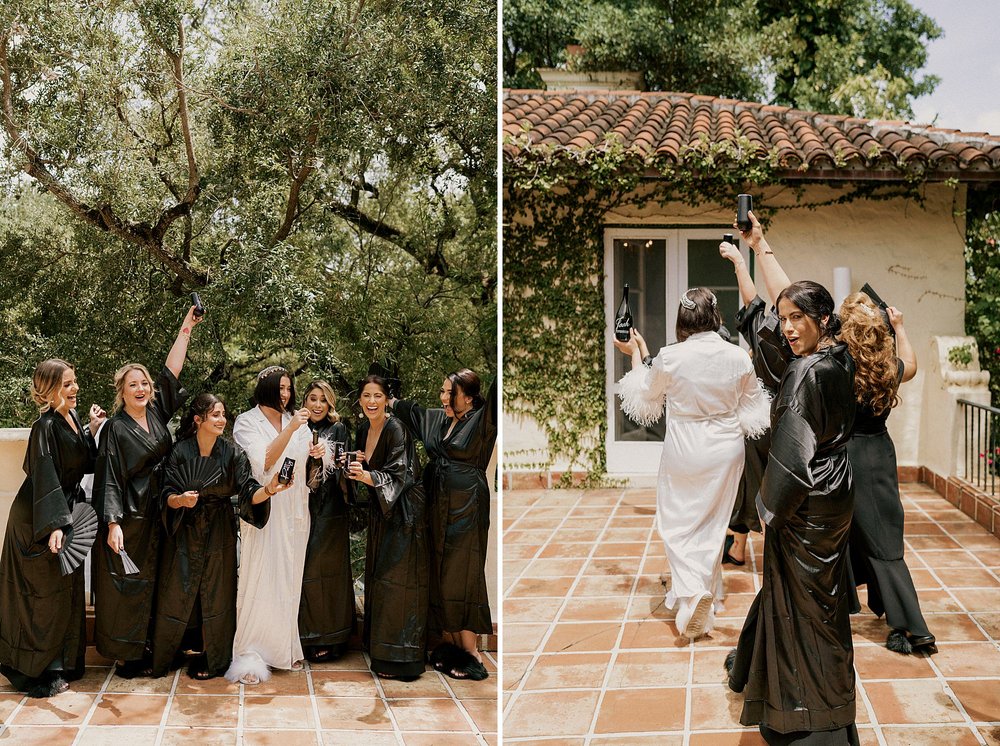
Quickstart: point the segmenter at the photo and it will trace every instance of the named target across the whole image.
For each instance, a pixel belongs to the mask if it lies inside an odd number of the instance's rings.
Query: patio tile
[[[372,697],[377,696],[377,690],[374,678],[369,671],[312,671],[311,675],[315,696],[320,697],[336,696],[341,697]]]
[[[676,612],[665,607],[665,599],[662,594],[653,596],[634,596],[631,600],[626,618],[630,621],[643,621],[656,619],[665,620],[675,619]]]
[[[1000,640],[1000,611],[993,613],[974,613],[972,616],[986,631],[994,640]]]
[[[195,744],[199,746],[234,746],[237,742],[237,733],[236,729],[188,728],[176,728],[166,727],[160,746],[191,746]]]
[[[350,650],[336,660],[320,663],[307,663],[308,668],[312,671],[323,670],[352,670],[369,671],[369,666],[360,650]]]
[[[583,571],[583,575],[606,576],[633,576],[638,573],[641,562],[641,557],[617,558],[606,558],[596,557],[589,561]]]
[[[867,683],[865,688],[879,722],[885,724],[928,723],[963,722],[964,718],[944,690],[942,684],[935,680],[910,680],[904,681]]]
[[[169,694],[173,686],[174,674],[156,678],[145,678],[125,679],[113,675],[104,690],[109,693],[162,694]]]
[[[628,604],[628,597],[600,598],[579,598],[571,597],[566,603],[565,607],[559,617],[559,622],[574,621],[600,621],[619,622],[624,618],[625,609]],[[507,609],[505,604],[505,615]]]
[[[6,723],[11,714],[20,702],[25,699],[24,695],[17,693],[0,694],[0,724]]]
[[[505,690],[515,690],[534,658],[532,655],[512,655],[505,652],[504,659],[504,668],[503,685]]]
[[[390,706],[393,716],[401,730],[414,731],[432,730],[437,731],[455,731],[468,732],[469,725],[456,703],[450,700],[418,699],[399,699],[391,701]]]
[[[504,622],[550,622],[554,620],[563,602],[556,598],[521,598],[507,600],[504,604]]]
[[[731,723],[738,724],[743,707],[744,695],[733,692],[724,683],[709,687],[699,687],[692,690],[690,726],[692,730],[704,730],[716,728],[723,723]]]
[[[130,694],[103,694],[90,720],[88,725],[142,725],[159,726],[168,701],[166,696],[162,695]]]
[[[239,694],[239,684],[230,682],[221,676],[202,681],[190,678],[185,672],[181,672],[174,694]]]
[[[1000,587],[1000,581],[988,569],[976,568],[942,569],[935,571],[941,581],[951,588],[967,588],[974,587],[991,588]],[[989,540],[996,544],[998,539],[989,535]]]
[[[542,655],[536,661],[525,683],[525,690],[538,690],[587,688],[594,689],[602,686],[611,657],[611,653],[582,653],[574,654]]]
[[[680,637],[673,621],[667,622],[661,620],[653,619],[647,621],[626,623],[620,646],[624,649],[635,648],[649,648],[682,647],[687,644],[687,639]]]
[[[549,653],[566,652],[600,651],[611,650],[617,641],[621,625],[617,623],[601,622],[597,623],[560,623],[555,625],[544,647],[544,651]]]
[[[882,646],[857,646],[854,652],[854,663],[857,674],[865,681],[873,679],[901,679],[934,678],[936,675],[929,663],[927,658],[915,655],[903,655],[893,652]],[[936,663],[939,656],[935,656]]]
[[[383,678],[380,682],[386,697],[390,699],[401,698],[416,698],[420,697],[433,698],[447,698],[449,695],[442,676],[434,670],[420,676],[416,681],[408,682]]]
[[[243,732],[243,746],[316,746],[319,742],[315,731],[299,730],[278,730],[274,729],[264,730],[245,730]]]
[[[937,612],[961,612],[965,610],[949,591],[943,589],[941,590],[931,590],[919,592],[918,598],[921,611],[925,614],[929,614]]]
[[[270,679],[259,684],[246,687],[246,693],[252,695],[295,695],[308,696],[308,676],[305,671],[294,671],[274,670]]]
[[[355,698],[339,697],[337,698],[317,698],[316,702],[320,719],[320,724],[323,729],[338,730],[393,730],[385,704],[379,698]]]
[[[357,746],[362,743],[366,746],[397,746],[398,742],[394,733],[388,732],[369,731],[365,733],[362,741],[359,741],[358,733],[351,731],[343,731],[330,730],[322,732],[322,746]]]
[[[244,727],[255,729],[277,729],[299,727],[315,728],[315,721],[311,699],[306,696],[244,696]]]
[[[983,641],[985,637],[968,614],[943,614],[935,616],[928,620],[928,624],[933,626],[932,631],[938,642],[939,647],[942,642],[955,641]]]
[[[193,695],[175,695],[168,714],[167,725],[174,726],[206,726],[235,727],[237,723],[239,704],[239,698],[235,696],[214,696],[210,697]]]
[[[599,693],[595,691],[563,691],[550,693],[522,693],[514,702],[509,713],[504,721],[503,732],[505,738],[557,735],[564,737],[576,735],[583,735],[588,732],[597,704]]]
[[[631,591],[634,581],[633,575],[615,575],[601,576],[593,575],[581,577],[572,592],[574,597],[613,596],[627,595]]]
[[[18,746],[71,746],[78,735],[78,728],[64,727],[24,727],[12,726],[3,732],[2,739]]]
[[[993,643],[977,643],[940,645],[938,653],[933,656],[934,663],[939,668],[946,678],[961,677],[982,676],[984,671],[992,671],[1000,673],[1000,652]]]
[[[638,736],[633,733],[626,737],[594,737],[590,741],[591,746],[683,746],[684,738],[682,735],[672,735]]]
[[[638,733],[680,729],[684,727],[685,707],[685,688],[657,688],[653,689],[614,690],[606,692],[598,717],[594,733]]]
[[[76,692],[97,693],[101,691],[107,681],[112,669],[103,667],[86,667],[83,677],[71,683],[71,689]]]
[[[958,589],[953,591],[954,595],[967,611],[975,612],[979,611],[984,612],[990,612],[1000,609],[1000,587],[988,589]]]
[[[46,699],[35,699],[27,698],[21,708],[8,722],[18,725],[78,725],[82,723],[97,696],[93,694],[75,692],[71,690]]]
[[[504,625],[503,646],[506,653],[529,653],[537,649],[550,627],[548,624],[518,624],[513,623]]]
[[[463,700],[462,705],[470,716],[478,729],[483,732],[496,732],[498,720],[496,703],[495,700],[487,700]]]
[[[902,728],[884,727],[882,730],[887,746],[938,746],[942,744],[949,744],[949,746],[972,746],[979,743],[972,731],[969,727],[958,727],[949,726],[938,728]]]
[[[960,549],[954,550],[930,550],[917,552],[920,559],[929,567],[933,569],[965,567],[981,567],[973,554],[968,551]]]
[[[565,597],[575,578],[522,578],[508,591],[507,595],[512,598],[523,597]]]
[[[765,746],[765,742],[757,730],[745,730],[736,732],[712,733],[707,732],[693,733],[689,741],[690,746]]]
[[[913,550],[928,550],[933,549],[937,550],[960,549],[961,545],[955,540],[943,534],[939,535],[931,536],[910,536],[906,537],[906,541]]]
[[[633,557],[642,556],[646,546],[646,542],[607,542],[597,546],[594,553],[594,557]]]
[[[122,746],[126,744],[130,746],[155,746],[158,734],[158,727],[148,727],[120,725],[95,727],[89,724],[82,732],[75,746]]]
[[[575,577],[580,571],[587,560],[581,558],[543,558],[533,560],[524,570],[522,576],[526,578],[543,578],[565,576]]]
[[[587,558],[590,554],[594,546],[593,542],[571,542],[551,541],[539,554],[539,558]]]
[[[461,734],[453,733],[449,734],[439,733],[403,733],[403,741],[406,746],[471,746],[480,743],[475,735],[469,734]]]
[[[1000,722],[1000,679],[989,679],[991,680],[968,681],[949,681],[950,686],[972,720],[976,722]],[[998,669],[993,669],[995,676]]]
[[[647,686],[653,683],[664,686],[683,686],[687,683],[690,666],[690,652],[670,650],[668,651],[632,652],[621,652],[614,663],[608,687],[613,689]]]

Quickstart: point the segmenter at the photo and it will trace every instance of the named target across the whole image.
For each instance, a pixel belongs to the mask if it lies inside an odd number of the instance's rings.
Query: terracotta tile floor
[[[483,682],[458,682],[429,669],[416,683],[379,680],[371,674],[362,653],[352,650],[339,661],[325,664],[308,664],[305,672],[277,672],[269,682],[254,687],[230,684],[221,678],[203,682],[191,680],[183,669],[165,678],[125,680],[113,675],[109,663],[90,649],[85,678],[71,684],[71,691],[49,699],[29,699],[12,691],[6,679],[0,676],[0,742],[15,744],[135,746],[273,744],[284,746],[351,744],[407,746],[429,744],[454,745],[497,744],[497,693],[496,656],[483,654],[492,676]]]
[[[504,498],[504,670],[503,727],[504,743],[573,744],[664,744],[682,746],[763,743],[755,729],[742,729],[738,721],[743,699],[724,686],[723,658],[737,639],[746,610],[759,586],[761,535],[752,535],[748,566],[725,569],[726,609],[712,634],[692,644],[680,636],[662,603],[669,574],[660,540],[653,528],[655,491],[651,489],[505,492]],[[930,629],[938,638],[940,653],[932,657],[895,655],[884,648],[888,627],[869,613],[853,617],[858,688],[858,723],[862,743],[895,746],[933,744],[1000,744],[1000,542],[923,484],[905,484],[902,491],[906,513],[906,555]]]

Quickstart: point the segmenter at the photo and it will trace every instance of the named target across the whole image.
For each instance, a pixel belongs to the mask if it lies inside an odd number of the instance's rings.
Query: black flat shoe
[[[725,541],[724,550],[722,557],[721,564],[731,564],[735,566],[745,566],[745,560],[741,561],[735,559],[729,552],[734,544],[734,536],[728,534]]]
[[[914,652],[923,652],[929,655],[935,654],[939,651],[936,645],[936,638],[932,635],[924,636],[909,636],[908,641]]]

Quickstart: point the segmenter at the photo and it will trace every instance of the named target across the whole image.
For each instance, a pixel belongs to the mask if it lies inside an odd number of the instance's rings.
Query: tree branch
[[[314,120],[309,129],[302,158],[302,164],[296,173],[293,164],[291,154],[289,154],[289,174],[292,178],[282,224],[272,238],[270,244],[272,246],[285,239],[290,233],[295,221],[299,215],[299,195],[304,182],[315,169],[313,158],[319,131],[318,121]]]
[[[26,161],[19,168],[37,181],[76,216],[100,230],[108,232],[129,243],[145,249],[190,285],[205,286],[208,278],[204,273],[195,271],[183,261],[167,252],[147,224],[136,223],[130,224],[121,220],[107,204],[96,208],[80,202],[49,170],[40,154],[32,147],[15,123],[12,95],[11,71],[7,52],[8,34],[0,34],[0,83],[2,103],[3,127],[11,141],[11,148],[21,154]]]

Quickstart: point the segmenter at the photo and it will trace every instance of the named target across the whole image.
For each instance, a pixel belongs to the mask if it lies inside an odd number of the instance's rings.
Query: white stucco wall
[[[30,429],[26,428],[0,429],[0,526],[6,526],[7,518],[14,498],[24,479],[23,461]]]
[[[896,306],[904,313],[904,322],[921,365],[930,363],[932,337],[964,335],[964,286],[965,186],[953,189],[940,183],[923,187],[924,204],[909,200],[863,201],[814,209],[795,207],[797,197],[788,190],[774,188],[754,195],[757,206],[789,207],[776,212],[765,235],[790,279],[815,280],[833,291],[833,267],[850,267],[853,291],[868,281],[888,303]],[[921,368],[915,379],[900,388],[901,403],[889,418],[889,429],[896,446],[899,466],[915,466],[941,462],[939,454],[951,446],[938,440],[936,429],[926,424],[935,414],[925,409],[925,368]],[[694,208],[676,203],[608,214],[606,224],[701,226],[717,223],[722,228],[732,224],[735,201],[724,209]],[[531,471],[525,462],[541,460],[537,457],[507,458],[506,454],[546,448],[545,434],[528,418],[504,417],[505,467],[510,471]],[[801,203],[822,202],[839,196],[845,191],[823,186],[806,187]],[[767,297],[758,271],[758,289],[763,298]],[[567,470],[568,464],[556,462],[552,470]]]

